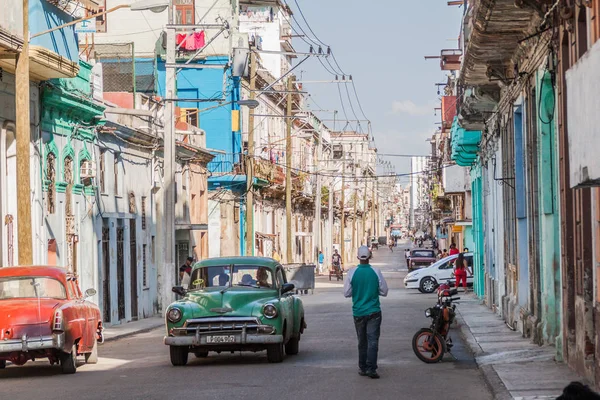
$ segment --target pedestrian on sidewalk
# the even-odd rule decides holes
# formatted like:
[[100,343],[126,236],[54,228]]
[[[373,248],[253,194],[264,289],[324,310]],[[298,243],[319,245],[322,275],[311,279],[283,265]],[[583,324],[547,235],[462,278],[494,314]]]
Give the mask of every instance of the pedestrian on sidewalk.
[[456,289],[458,290],[461,282],[463,283],[463,287],[466,294],[468,289],[467,286],[467,272],[472,276],[472,271],[470,271],[469,267],[465,258],[464,257],[464,253],[459,253],[457,258],[455,261],[455,267],[454,272],[456,280]]
[[319,250],[318,261],[318,275],[319,275],[323,274],[324,270],[323,268],[324,260],[324,255],[321,250],[320,252]]
[[185,265],[184,263],[180,268],[180,279],[181,285],[185,290],[189,286],[192,269],[192,264],[194,260],[191,256],[186,259]]
[[449,255],[453,255],[461,253],[460,252],[459,250],[453,242],[450,246],[450,247]]
[[359,375],[376,379],[380,377],[377,372],[378,343],[382,318],[379,296],[388,296],[388,286],[380,270],[372,267],[369,263],[370,255],[369,249],[365,246],[361,246],[358,250],[357,254],[360,264],[349,270],[344,286],[344,296],[352,299],[352,307],[354,320],[358,341],[359,367]]

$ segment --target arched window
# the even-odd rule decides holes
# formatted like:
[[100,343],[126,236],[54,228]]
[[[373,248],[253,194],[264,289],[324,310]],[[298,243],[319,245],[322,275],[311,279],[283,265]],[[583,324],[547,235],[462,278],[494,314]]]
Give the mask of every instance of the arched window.
[[55,185],[56,181],[56,158],[53,153],[49,153],[47,157],[46,170],[46,178],[48,181],[47,207],[48,214],[54,214],[55,210],[56,198],[56,189]]
[[73,160],[71,156],[67,156],[64,160],[64,179],[67,184],[65,206],[65,215],[69,216],[73,215],[72,202],[72,189],[74,181],[73,164]]

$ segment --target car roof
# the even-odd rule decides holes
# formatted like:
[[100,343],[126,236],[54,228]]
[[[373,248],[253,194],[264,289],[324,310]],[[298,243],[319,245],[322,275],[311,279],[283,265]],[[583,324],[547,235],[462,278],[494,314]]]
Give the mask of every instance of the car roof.
[[233,257],[224,257],[210,258],[199,262],[194,265],[194,268],[213,266],[236,265],[244,265],[261,266],[268,267],[273,269],[280,265],[277,261],[271,258],[265,257],[239,256]]
[[424,248],[414,248],[410,250],[413,251],[432,251],[433,253],[434,249]]
[[[441,259],[436,261],[436,262],[431,264],[430,266],[426,267],[427,268],[433,267],[434,265],[438,265],[448,261],[456,259],[458,256],[458,254],[454,254]],[[466,256],[473,256],[473,253],[471,252],[467,252],[469,253],[462,253]]]
[[0,277],[7,277],[30,276],[36,276],[49,277],[62,280],[67,278],[68,272],[65,268],[52,266],[12,266],[0,268]]

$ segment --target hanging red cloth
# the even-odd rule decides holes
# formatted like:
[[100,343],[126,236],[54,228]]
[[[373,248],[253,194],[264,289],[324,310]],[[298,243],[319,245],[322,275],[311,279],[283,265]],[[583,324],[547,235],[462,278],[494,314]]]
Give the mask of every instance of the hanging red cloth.
[[205,45],[205,32],[203,31],[199,31],[201,32],[194,32],[194,36],[193,34],[194,39],[195,49],[197,50],[203,48]]
[[185,34],[177,34],[176,37],[176,44],[179,45],[183,42],[186,36]]

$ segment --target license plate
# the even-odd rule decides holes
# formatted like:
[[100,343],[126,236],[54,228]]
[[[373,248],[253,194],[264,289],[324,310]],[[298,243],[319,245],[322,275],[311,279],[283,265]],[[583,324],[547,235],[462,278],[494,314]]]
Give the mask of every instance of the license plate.
[[206,336],[206,343],[209,344],[233,343],[235,343],[235,336],[233,335],[218,335],[214,336]]

